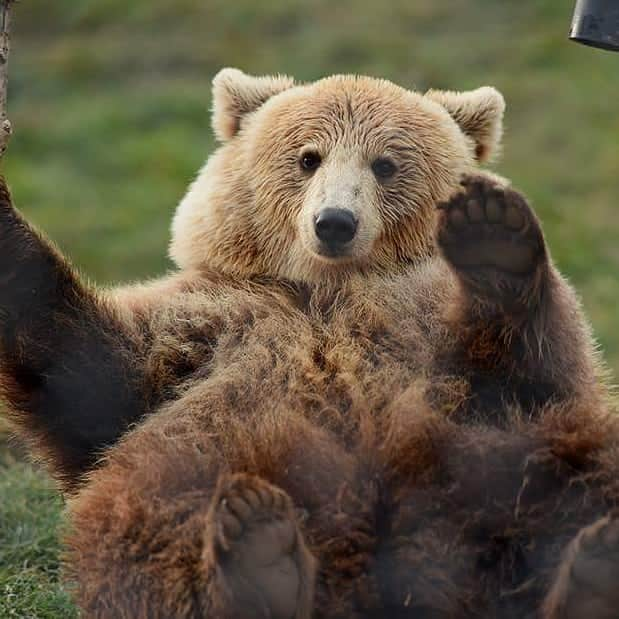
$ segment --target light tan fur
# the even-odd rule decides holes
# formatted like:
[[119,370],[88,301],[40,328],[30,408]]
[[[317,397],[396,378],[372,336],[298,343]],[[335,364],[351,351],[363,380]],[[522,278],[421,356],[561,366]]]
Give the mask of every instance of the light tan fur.
[[[293,86],[292,80],[240,77],[237,70],[223,69],[214,79],[214,122],[217,127],[235,121],[241,125],[207,162],[181,203],[174,219],[170,255],[182,270],[206,265],[240,277],[264,275],[312,283],[337,280],[359,271],[394,272],[430,253],[434,224],[433,206],[449,197],[456,189],[461,176],[475,167],[475,147],[481,145],[490,152],[498,146],[503,112],[500,95],[490,88],[460,95],[464,112],[456,114],[434,101],[436,94],[424,96],[382,80],[340,75],[309,84]],[[344,205],[360,217],[360,230],[349,261],[327,262],[314,252],[311,220],[319,208],[329,205]],[[389,155],[400,169],[396,179],[380,186],[369,167],[375,158]],[[325,155],[322,167],[309,179],[297,162],[303,151],[311,148]],[[456,93],[450,93],[449,103],[457,100]],[[473,126],[473,104],[478,115]],[[262,221],[278,222],[265,228]],[[268,92],[275,95],[263,102]],[[256,101],[264,103],[257,110]]]

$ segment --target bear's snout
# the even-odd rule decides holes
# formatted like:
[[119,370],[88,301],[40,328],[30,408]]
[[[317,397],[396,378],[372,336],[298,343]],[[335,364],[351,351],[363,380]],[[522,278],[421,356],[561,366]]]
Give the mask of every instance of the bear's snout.
[[335,254],[340,253],[345,246],[352,241],[355,236],[357,229],[357,220],[352,212],[348,209],[336,208],[325,208],[319,212],[314,221],[314,227],[317,238],[320,240],[322,248],[329,254]]

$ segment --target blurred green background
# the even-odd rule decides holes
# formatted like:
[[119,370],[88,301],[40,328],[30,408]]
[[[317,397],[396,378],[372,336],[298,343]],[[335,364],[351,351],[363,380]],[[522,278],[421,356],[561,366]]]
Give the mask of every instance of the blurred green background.
[[[30,219],[48,233],[86,274],[101,284],[157,275],[167,269],[166,251],[170,218],[190,179],[213,147],[209,121],[210,79],[221,66],[236,66],[254,74],[284,72],[306,81],[337,72],[356,72],[386,77],[409,87],[465,89],[491,83],[504,92],[508,103],[504,156],[496,168],[529,195],[542,219],[556,261],[578,289],[611,367],[619,373],[619,56],[566,42],[573,3],[558,0],[414,0],[374,1],[194,0],[23,0],[15,6],[9,101],[14,134],[3,166],[17,203]],[[48,480],[5,447],[0,449],[0,617],[69,617],[66,596],[57,585],[58,555],[56,535],[60,504]]]

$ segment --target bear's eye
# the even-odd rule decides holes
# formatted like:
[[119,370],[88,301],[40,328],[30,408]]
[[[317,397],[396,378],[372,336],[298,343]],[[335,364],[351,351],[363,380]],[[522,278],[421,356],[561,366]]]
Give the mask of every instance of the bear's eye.
[[392,177],[397,172],[397,168],[394,162],[387,158],[377,158],[372,164],[372,170],[375,175],[380,179],[388,179]]
[[311,151],[303,154],[300,159],[300,165],[303,170],[309,171],[313,171],[317,169],[320,165],[322,160],[319,154],[313,151]]

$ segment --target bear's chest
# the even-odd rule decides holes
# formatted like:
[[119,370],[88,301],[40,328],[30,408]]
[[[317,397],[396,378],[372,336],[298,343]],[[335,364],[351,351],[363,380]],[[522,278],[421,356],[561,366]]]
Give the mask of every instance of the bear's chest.
[[[418,310],[411,304],[387,308],[367,299],[333,298],[328,297],[293,310],[288,306],[274,306],[243,316],[229,315],[223,322],[225,328],[218,334],[213,351],[215,371],[225,367],[242,367],[245,372],[259,372],[267,389],[277,385],[290,391],[332,388],[349,392],[356,391],[364,392],[370,398],[377,385],[392,386],[397,382],[408,383],[421,375],[428,364],[432,346],[427,334],[419,326]],[[284,384],[280,372],[284,367],[286,371]]]

